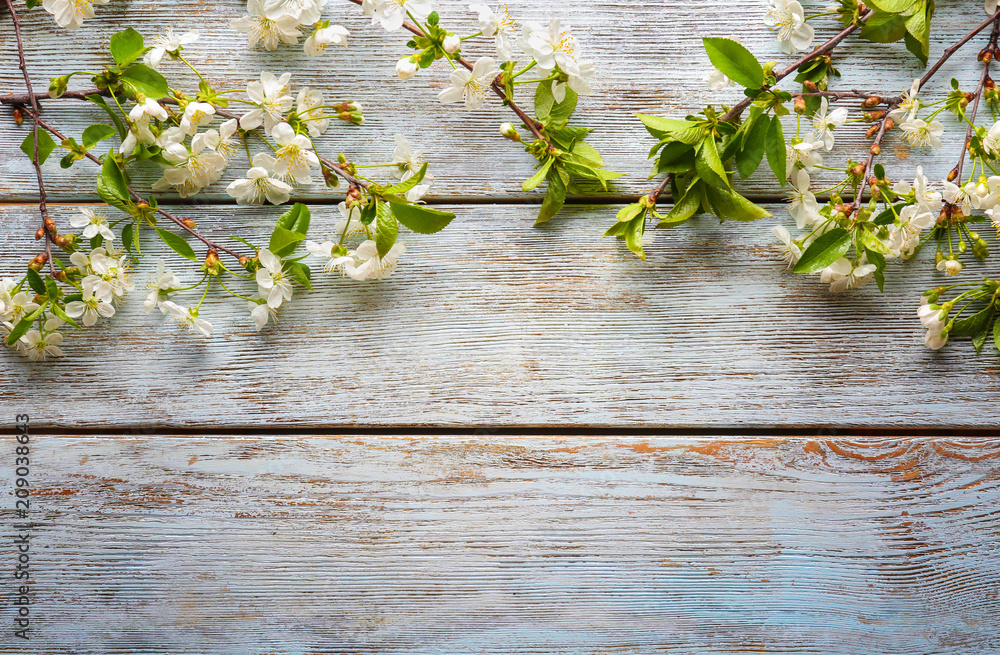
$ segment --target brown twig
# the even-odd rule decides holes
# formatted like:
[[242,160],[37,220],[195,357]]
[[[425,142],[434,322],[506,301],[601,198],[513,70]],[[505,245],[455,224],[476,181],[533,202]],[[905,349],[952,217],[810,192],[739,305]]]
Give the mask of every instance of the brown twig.
[[[551,143],[542,133],[538,124],[512,100],[508,100],[505,90],[500,82],[499,83],[499,76],[491,82],[491,88],[500,99],[507,103],[514,113],[521,119],[537,140],[543,141],[551,147]],[[421,28],[408,22],[404,22],[402,27],[418,37],[427,37]],[[474,67],[470,62],[461,57],[453,60],[467,69],[467,70],[472,71]],[[362,0],[348,0],[357,5],[362,5]]]
[[[55,278],[56,272],[51,253],[51,240],[53,236],[50,232],[49,225],[51,221],[47,211],[46,201],[47,197],[40,162],[38,137],[39,133],[37,120],[33,120],[33,152],[32,161],[36,174],[39,193],[39,209],[42,219],[42,227],[45,240],[45,252],[51,276]],[[20,20],[12,0],[6,0],[6,4],[10,12],[14,27],[19,60],[19,67],[22,72],[34,117],[37,118],[39,111],[37,102],[30,79],[26,63],[22,39]]]
[[998,44],[1000,37],[1000,15],[994,21],[993,30],[990,39],[988,50],[989,55],[985,58],[983,70],[979,84],[975,92],[975,99],[972,110],[968,118],[969,123],[963,147],[957,167],[955,180],[958,185],[962,186],[961,179],[968,148],[974,129],[974,125],[986,83],[989,78],[989,70],[992,59],[996,56]]
[[865,170],[852,204],[855,214],[860,207],[863,194],[871,176],[875,158],[881,152],[881,142],[887,130],[890,120],[888,112],[896,107],[895,104],[889,106],[885,116],[880,120],[879,127],[869,151],[869,155],[865,165]]
[[[239,260],[240,254],[205,237],[185,223],[185,220],[157,206],[156,212],[173,222],[204,243],[209,247],[228,254]],[[66,140],[66,136],[42,119],[30,109],[25,107],[37,127],[40,127],[48,131],[60,140]],[[126,185],[127,190],[135,201],[145,201],[143,197],[131,187]],[[86,158],[101,166],[100,160],[91,153],[85,153]]]

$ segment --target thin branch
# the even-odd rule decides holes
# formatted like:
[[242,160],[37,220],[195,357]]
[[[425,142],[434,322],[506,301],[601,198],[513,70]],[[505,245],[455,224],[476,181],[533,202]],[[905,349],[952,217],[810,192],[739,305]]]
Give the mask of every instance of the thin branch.
[[[239,260],[240,254],[205,237],[185,223],[185,219],[177,216],[157,206],[156,212],[170,220],[201,241],[211,248],[224,252]],[[37,127],[40,127],[48,131],[61,141],[68,138],[58,130],[39,117],[31,109],[24,107],[31,117]],[[146,201],[143,197],[131,187],[126,185],[127,190],[135,201]],[[85,153],[86,158],[101,166],[100,160],[91,153]]]
[[[45,241],[45,252],[49,267],[51,276],[56,277],[55,266],[51,254],[51,240],[54,236],[50,231],[49,225],[54,225],[47,211],[46,200],[47,196],[42,175],[39,152],[38,129],[39,127],[37,121],[33,120],[33,152],[32,161],[36,174],[39,193],[39,209],[42,219],[42,224]],[[39,110],[36,98],[27,69],[22,39],[20,20],[12,0],[5,0],[10,12],[14,27],[19,60],[19,65],[24,79],[34,116],[37,118]]]
[[855,214],[860,207],[863,194],[871,176],[875,158],[881,152],[881,142],[887,130],[890,120],[888,111],[894,109],[896,105],[890,105],[884,117],[880,120],[879,127],[872,145],[869,151],[869,155],[865,165],[865,170],[852,204]]
[[[526,127],[530,130],[537,140],[542,140],[551,147],[551,143],[542,133],[537,123],[512,100],[508,100],[503,86],[499,81],[499,76],[491,82],[491,88],[498,97],[507,104],[524,123]],[[402,27],[418,37],[426,37],[426,34],[419,27],[408,22],[404,22]],[[454,60],[471,72],[474,68],[473,64],[463,58],[459,58]],[[357,5],[362,5],[362,0],[348,0]]]
[[961,180],[968,147],[972,137],[976,118],[986,83],[989,78],[990,65],[997,52],[998,40],[1000,36],[1000,15],[995,20],[988,48],[989,55],[985,60],[981,79],[975,92],[975,100],[969,118],[969,122],[964,143],[956,170],[956,176],[955,180],[959,187],[963,186]]

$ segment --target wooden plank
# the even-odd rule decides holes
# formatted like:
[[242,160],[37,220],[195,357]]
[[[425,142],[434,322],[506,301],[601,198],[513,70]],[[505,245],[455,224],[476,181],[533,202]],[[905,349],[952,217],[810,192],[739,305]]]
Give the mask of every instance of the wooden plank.
[[[532,206],[449,206],[459,217],[440,236],[402,235],[409,248],[397,272],[382,284],[323,278],[314,293],[297,293],[277,327],[256,334],[243,301],[211,294],[201,311],[218,329],[212,340],[191,337],[141,309],[142,290],[162,252],[151,243],[134,279],[138,287],[118,316],[83,334],[68,334],[65,359],[37,365],[9,355],[0,369],[0,395],[12,412],[28,412],[43,424],[57,426],[169,425],[177,427],[287,424],[302,426],[514,425],[832,427],[996,426],[1000,416],[995,397],[1000,366],[995,352],[974,357],[969,343],[956,343],[939,352],[927,351],[915,312],[921,291],[940,283],[925,254],[909,265],[893,264],[884,296],[874,286],[836,297],[815,279],[785,272],[768,229],[771,221],[747,224],[700,219],[690,228],[657,232],[644,264],[617,242],[599,239],[615,207],[570,206],[565,219],[532,229]],[[223,224],[262,242],[280,209],[243,210],[205,205],[186,210],[208,234],[224,239]],[[31,239],[37,207],[0,208],[5,240],[0,243],[0,276],[19,272],[38,246]],[[320,207],[314,215],[314,237],[330,233],[338,211]],[[56,220],[65,223],[75,206],[53,207]]]
[[[88,655],[139,653],[708,653],[995,653],[1000,646],[1000,551],[996,547],[1000,509],[1000,441],[876,440],[537,438],[364,438],[321,435],[300,438],[244,437],[229,434],[198,437],[32,437],[32,566],[35,593],[30,644],[16,643],[8,626],[0,634],[4,652]],[[2,488],[12,489],[11,467],[3,466]]]
[[[244,0],[205,3],[198,0],[177,0],[171,4],[177,28],[200,28],[204,37],[190,52],[193,61],[204,67],[213,83],[240,89],[262,69],[293,71],[293,85],[307,84],[327,91],[327,97],[358,100],[367,108],[368,124],[360,130],[336,126],[318,141],[320,150],[330,153],[344,151],[361,163],[391,159],[393,133],[404,133],[424,148],[437,179],[430,200],[463,202],[470,198],[541,199],[540,193],[522,194],[521,182],[531,175],[534,159],[499,136],[498,125],[513,116],[493,101],[473,113],[439,104],[435,97],[447,77],[443,63],[407,84],[394,78],[394,62],[406,53],[403,36],[372,27],[356,7],[342,0],[331,0],[326,15],[352,30],[352,45],[316,59],[305,57],[299,48],[286,48],[273,53],[247,50],[242,35],[227,27],[230,19],[240,14]],[[672,0],[628,6],[618,0],[569,0],[553,4],[517,0],[509,3],[518,18],[541,20],[558,15],[577,32],[583,55],[599,65],[598,94],[580,102],[579,123],[598,129],[592,138],[611,168],[628,173],[613,189],[616,198],[649,192],[647,152],[653,142],[632,113],[640,112],[679,116],[699,110],[708,101],[733,103],[741,96],[733,90],[709,96],[701,80],[710,67],[700,45],[702,36],[734,35],[765,59],[786,60],[761,22],[766,0]],[[74,70],[97,70],[108,61],[99,46],[126,24],[153,35],[163,27],[163,4],[157,0],[136,0],[105,5],[77,36],[53,28],[51,18],[39,10],[26,15],[27,55],[38,87],[46,88],[48,78]],[[922,69],[901,45],[860,44],[840,63],[845,87],[887,92],[906,88]],[[28,126],[16,127],[7,110],[0,112],[0,130],[7,135],[0,145],[0,199],[24,200],[36,197],[35,175],[17,147]],[[918,164],[939,180],[956,164],[961,140],[954,137],[942,151],[912,151],[892,137],[883,148],[892,179],[910,178]],[[981,2],[943,3],[937,13],[932,58],[982,17]],[[64,172],[55,157],[45,167],[52,199],[93,199],[94,174],[85,161]],[[980,46],[972,43],[945,66],[932,88],[943,90],[954,76],[970,87],[978,80],[979,65],[971,63]],[[63,104],[49,112],[48,119],[75,137],[102,114]],[[864,124],[845,127],[831,163],[837,165],[868,150],[863,140]],[[23,81],[13,56],[0,60],[0,93],[23,93]],[[754,197],[775,199],[782,193],[768,173],[761,172],[740,187]],[[466,0],[440,1],[442,16],[458,18],[471,33],[475,28]],[[240,163],[219,183],[207,191],[204,200],[226,199],[225,184],[243,174],[245,162]],[[152,164],[136,176],[137,187],[146,188],[160,175]],[[13,44],[10,21],[0,21],[0,46],[9,51]],[[330,197],[332,193],[317,186],[299,190],[303,198]],[[841,181],[826,171],[813,178],[819,183]],[[828,22],[817,38],[833,34],[834,26]],[[185,79],[194,90],[197,81],[190,73]],[[485,47],[470,54],[490,54]]]

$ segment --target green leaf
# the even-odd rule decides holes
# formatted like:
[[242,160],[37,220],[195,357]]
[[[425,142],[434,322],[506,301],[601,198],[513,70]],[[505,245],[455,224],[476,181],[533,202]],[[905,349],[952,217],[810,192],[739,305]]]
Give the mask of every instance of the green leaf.
[[761,65],[748,49],[737,42],[728,38],[704,37],[703,42],[706,51],[712,64],[721,72],[738,84],[750,89],[760,89],[764,83],[764,73]]
[[550,171],[547,177],[548,181],[548,188],[535,223],[535,227],[546,222],[555,216],[564,206],[567,194],[567,186],[569,179],[569,175],[560,166],[554,166]]
[[37,294],[46,295],[47,291],[45,283],[37,271],[29,268],[27,271],[27,280],[30,286]]
[[105,99],[105,98],[98,94],[92,94],[87,96],[87,100],[102,108],[112,119],[121,139],[125,138],[128,131],[119,115],[110,106]]
[[765,117],[756,121],[747,128],[748,130],[742,144],[742,148],[736,152],[735,159],[736,168],[742,178],[746,179],[755,172],[764,158],[766,141],[770,121]]
[[541,184],[554,162],[554,158],[549,158],[539,167],[534,175],[523,183],[522,190],[526,192],[534,189]]
[[640,203],[634,203],[625,206],[617,212],[616,219],[620,222],[629,222],[645,209],[644,205]]
[[284,271],[288,273],[296,282],[312,291],[311,278],[311,272],[308,266],[296,261],[292,262],[284,262]]
[[310,211],[307,206],[301,203],[295,203],[290,209],[280,216],[275,225],[282,228],[300,233],[304,236],[308,232],[311,216]]
[[48,305],[47,301],[31,313],[20,320],[11,331],[7,340],[7,345],[12,346],[29,330],[36,319],[41,316],[43,312]]
[[670,227],[684,222],[688,220],[698,212],[701,204],[701,189],[705,185],[699,182],[690,186],[680,199],[676,201],[672,209],[662,219],[656,227]]
[[134,236],[134,223],[129,222],[122,230],[121,237],[123,245],[128,251],[132,251]]
[[551,83],[540,83],[536,89],[535,96],[535,113],[538,120],[544,123],[548,122],[551,110],[555,102],[554,98],[551,91]]
[[878,43],[890,43],[895,42],[903,38],[906,33],[905,19],[898,15],[877,13],[865,23],[861,31],[861,37],[870,41]]
[[884,292],[884,271],[886,264],[885,257],[880,253],[876,251],[866,249],[867,260],[871,263],[876,265],[877,269],[873,272],[873,276],[877,283],[880,292]]
[[896,13],[904,13],[908,14],[912,12],[918,4],[923,4],[926,0],[871,0],[870,4],[875,8],[885,12]]
[[61,307],[58,304],[52,303],[49,308],[58,318],[71,325],[75,328],[79,330],[83,329],[73,318],[69,317]]
[[131,212],[130,203],[130,197],[123,173],[111,153],[104,157],[101,172],[96,181],[96,189],[98,194],[103,201],[126,212]]
[[722,220],[731,219],[743,222],[748,222],[771,216],[771,214],[734,191],[709,186],[707,193],[715,214]]
[[130,27],[125,30],[117,33],[112,36],[110,40],[110,51],[113,58],[120,66],[125,66],[131,63],[143,53],[144,49],[144,41],[142,35],[134,29]]
[[851,244],[852,237],[850,232],[842,228],[835,228],[820,236],[807,247],[792,270],[796,273],[812,273],[823,269],[844,256]]
[[666,144],[660,152],[660,156],[653,174],[649,177],[670,173],[685,173],[695,168],[695,152],[693,146],[678,141],[674,141]]
[[379,258],[385,257],[386,255],[396,242],[398,233],[398,222],[389,207],[389,203],[380,203],[377,213],[377,224],[375,241]]
[[296,250],[298,246],[305,238],[305,234],[290,230],[276,225],[271,236],[268,248],[272,253],[279,257],[286,257],[292,254]]
[[[46,130],[38,129],[38,150],[39,164],[43,164],[51,153],[55,150],[56,144]],[[30,160],[34,161],[34,156],[35,144],[33,132],[29,132],[21,144],[20,149],[27,155]]]
[[993,329],[993,334],[994,344],[997,349],[1000,350],[1000,317],[994,322]]
[[971,337],[975,336],[984,330],[994,315],[996,308],[991,304],[973,315],[956,321],[949,335],[956,337],[967,336]]
[[140,93],[154,100],[158,100],[168,95],[169,91],[166,79],[157,71],[142,64],[134,64],[123,72],[121,79],[131,97],[135,97]]
[[454,214],[434,209],[422,205],[391,203],[391,210],[400,223],[412,231],[423,234],[432,234],[438,232],[448,226],[455,217]]
[[94,124],[89,126],[83,131],[82,138],[84,148],[88,150],[92,148],[101,141],[116,135],[116,129],[108,125],[102,124]]
[[180,236],[172,232],[154,226],[155,231],[167,246],[183,257],[192,261],[198,261],[194,251],[190,245]]
[[628,223],[625,232],[625,239],[628,248],[643,260],[647,259],[643,248],[642,239],[644,232],[646,220],[645,219],[645,212]]
[[651,134],[655,137],[659,139],[670,134],[674,134],[684,132],[691,129],[699,128],[698,124],[690,121],[671,119],[663,117],[636,113],[636,117],[640,119]]
[[980,353],[989,333],[989,321],[987,321],[977,333],[972,338],[972,343],[978,355]]
[[425,177],[428,164],[425,161],[418,172],[404,181],[394,185],[386,187],[380,187],[379,191],[383,193],[396,194],[400,194],[405,193],[419,184]]
[[710,135],[703,140],[701,146],[698,150],[695,159],[695,168],[700,178],[711,186],[725,188],[730,186],[726,172],[721,161],[714,136]]
[[774,116],[771,120],[770,124],[767,128],[767,133],[765,139],[765,151],[769,166],[783,188],[787,182],[786,162],[787,152],[785,139],[781,122],[778,116]]
[[42,4],[42,0],[26,0],[26,5],[29,10],[41,4]]
[[[559,130],[565,127],[578,102],[578,97],[577,93],[567,86],[565,86],[565,97],[563,101],[552,106],[547,123],[547,129]],[[546,82],[545,84],[552,84],[552,82]]]

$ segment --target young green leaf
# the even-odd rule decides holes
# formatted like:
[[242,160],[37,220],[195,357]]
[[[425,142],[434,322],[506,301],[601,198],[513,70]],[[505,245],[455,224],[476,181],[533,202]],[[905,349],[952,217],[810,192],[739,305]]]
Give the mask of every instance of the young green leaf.
[[548,185],[547,191],[534,226],[547,222],[561,211],[566,199],[569,180],[569,175],[561,166],[554,166],[547,175]]
[[[55,150],[56,144],[46,131],[38,129],[38,150],[39,164],[43,164],[51,153]],[[29,132],[21,144],[20,149],[27,155],[30,160],[34,161],[34,154],[35,144],[33,132]]]
[[311,216],[309,208],[305,205],[301,203],[295,203],[290,209],[280,216],[276,223],[276,226],[302,234],[304,236],[308,232]]
[[765,151],[769,165],[782,188],[787,182],[786,159],[787,155],[786,144],[780,119],[776,116],[773,116],[767,128],[767,133],[765,139]]
[[535,94],[535,113],[538,120],[543,123],[548,123],[551,110],[555,102],[551,89],[551,82],[547,82],[538,84]]
[[714,187],[709,187],[706,191],[715,214],[721,219],[731,219],[743,222],[748,222],[771,216],[770,213],[731,190]]
[[523,183],[522,190],[526,192],[534,189],[541,184],[554,162],[554,158],[549,158],[539,167],[534,175]]
[[378,190],[383,193],[394,194],[401,194],[411,190],[423,180],[426,174],[428,162],[424,162],[418,172],[400,183],[386,187],[382,187]]
[[268,249],[275,255],[279,257],[286,257],[294,253],[298,246],[305,238],[305,234],[290,230],[276,225],[272,233],[269,243]]
[[697,182],[690,186],[680,199],[676,201],[674,206],[662,219],[656,227],[668,227],[680,224],[688,220],[697,213],[701,205],[701,188],[705,186],[702,182]]
[[169,89],[166,79],[157,71],[142,64],[134,64],[124,71],[121,79],[130,96],[134,98],[141,93],[152,99],[157,100],[168,95]]
[[704,47],[713,66],[733,81],[749,89],[760,89],[764,83],[764,73],[761,65],[750,51],[736,41],[727,38],[705,37],[703,41]]
[[101,141],[116,135],[116,129],[108,125],[102,124],[94,124],[89,126],[83,131],[82,138],[84,148],[88,150],[92,148]]
[[180,236],[172,232],[154,226],[155,231],[167,246],[183,257],[192,261],[198,261],[194,251],[190,245]]
[[810,244],[802,254],[799,260],[792,269],[796,273],[812,273],[823,269],[844,256],[851,244],[852,237],[850,232],[842,228],[835,228],[820,236]]
[[735,153],[735,165],[742,179],[746,179],[755,172],[760,165],[764,157],[767,134],[767,127],[769,127],[769,121],[766,117],[757,121],[749,127],[745,137],[742,142],[742,147]]
[[96,181],[96,189],[99,196],[103,201],[124,211],[130,212],[130,197],[124,175],[111,153],[110,153],[104,157],[101,172]]
[[11,331],[7,340],[7,346],[14,346],[20,338],[30,329],[35,320],[39,318],[47,307],[49,303],[45,302],[34,311],[20,320]]
[[386,255],[396,242],[398,233],[398,223],[396,218],[389,207],[389,203],[380,203],[377,214],[376,231],[376,236],[375,240],[378,256],[381,258],[387,256]]
[[711,186],[726,188],[730,186],[728,177],[721,161],[714,136],[709,135],[702,142],[701,146],[698,150],[695,159],[695,167],[699,177]]
[[987,305],[986,307],[975,314],[959,320],[956,320],[950,334],[951,336],[958,337],[964,336],[973,337],[985,329],[989,324],[997,309],[992,305]]
[[455,218],[454,214],[430,208],[424,205],[392,203],[391,210],[400,223],[412,231],[423,234],[433,234],[445,228]]
[[46,286],[39,273],[34,270],[29,268],[26,276],[30,287],[36,293],[44,296],[47,292]]
[[143,53],[144,49],[144,40],[140,33],[130,27],[125,30],[117,33],[112,36],[110,40],[110,51],[115,62],[120,66],[125,66],[131,63]]

